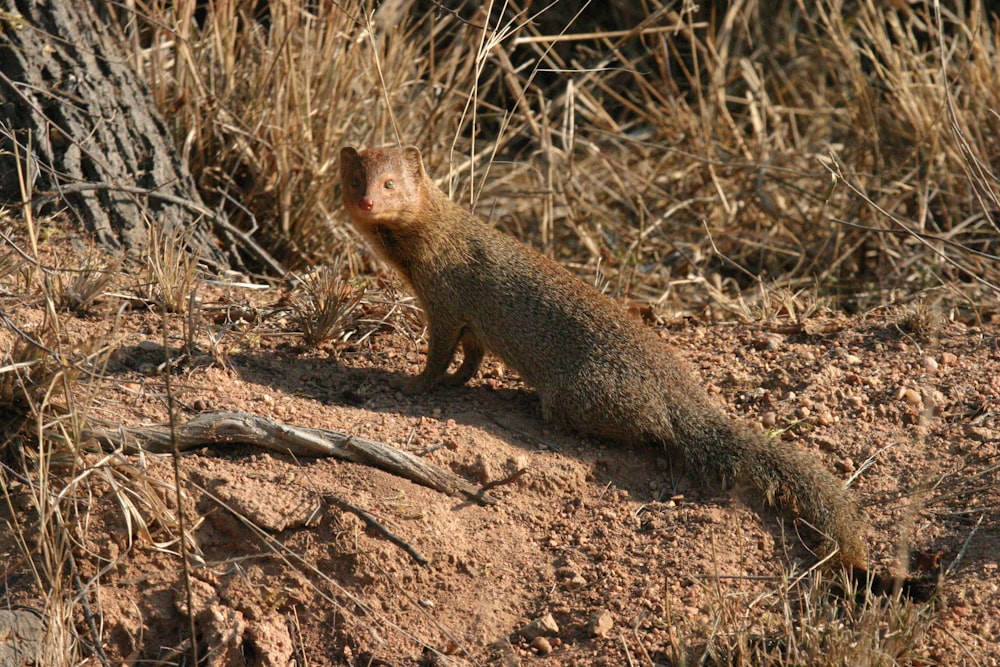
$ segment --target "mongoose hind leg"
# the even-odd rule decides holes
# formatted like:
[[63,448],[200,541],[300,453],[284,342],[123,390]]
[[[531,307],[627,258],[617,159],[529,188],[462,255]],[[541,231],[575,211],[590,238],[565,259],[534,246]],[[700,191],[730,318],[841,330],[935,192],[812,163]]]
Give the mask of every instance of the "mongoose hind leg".
[[466,331],[461,338],[461,343],[463,351],[463,360],[460,366],[454,373],[448,374],[440,381],[444,386],[455,387],[463,385],[476,375],[485,353],[484,348],[471,332]]

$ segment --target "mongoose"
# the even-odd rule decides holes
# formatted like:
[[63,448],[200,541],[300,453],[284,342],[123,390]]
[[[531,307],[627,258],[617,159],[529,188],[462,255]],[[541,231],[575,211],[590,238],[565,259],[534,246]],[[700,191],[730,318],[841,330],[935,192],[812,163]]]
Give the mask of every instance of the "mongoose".
[[[424,370],[401,384],[403,391],[421,394],[437,385],[460,386],[475,375],[486,350],[496,354],[538,392],[544,419],[576,430],[623,443],[654,443],[680,451],[688,466],[727,485],[739,485],[801,517],[818,532],[822,550],[858,575],[866,573],[866,524],[849,492],[815,455],[727,417],[677,359],[668,344],[626,312],[618,303],[528,246],[496,230],[448,198],[426,174],[418,148],[341,149],[340,164],[344,205],[355,226],[379,255],[405,278],[423,308],[428,328],[428,353]],[[464,359],[454,372],[448,370],[460,344]]]

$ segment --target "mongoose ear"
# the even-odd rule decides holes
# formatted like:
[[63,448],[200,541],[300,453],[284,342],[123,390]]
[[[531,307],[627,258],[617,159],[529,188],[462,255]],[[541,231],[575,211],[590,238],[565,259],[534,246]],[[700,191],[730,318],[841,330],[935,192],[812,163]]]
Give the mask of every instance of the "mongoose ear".
[[358,151],[354,147],[346,146],[342,148],[340,155],[341,163],[356,162],[360,157]]
[[421,180],[424,176],[424,169],[422,161],[422,157],[419,149],[413,145],[403,148],[403,155],[405,163],[414,175]]

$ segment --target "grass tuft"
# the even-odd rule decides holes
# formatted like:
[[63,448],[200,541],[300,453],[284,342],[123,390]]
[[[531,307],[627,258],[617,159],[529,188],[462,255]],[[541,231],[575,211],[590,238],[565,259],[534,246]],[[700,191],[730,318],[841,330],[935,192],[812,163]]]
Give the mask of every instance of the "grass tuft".
[[353,323],[353,315],[365,294],[364,285],[360,287],[343,278],[343,271],[339,262],[332,265],[324,265],[305,275],[293,301],[292,322],[302,331],[304,343],[309,347],[315,347],[325,342],[339,339],[346,334]]
[[172,313],[182,313],[188,311],[188,297],[193,294],[199,277],[198,254],[190,252],[185,231],[181,228],[174,228],[171,232],[159,227],[150,230],[148,252],[144,255],[145,262],[142,273],[142,296],[164,311]]

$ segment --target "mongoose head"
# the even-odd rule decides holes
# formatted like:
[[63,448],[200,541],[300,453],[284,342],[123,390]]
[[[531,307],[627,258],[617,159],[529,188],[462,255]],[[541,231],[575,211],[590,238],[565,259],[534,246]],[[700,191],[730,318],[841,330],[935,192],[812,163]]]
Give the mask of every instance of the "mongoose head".
[[413,146],[402,148],[389,147],[368,149],[360,152],[352,147],[344,147],[341,152],[340,166],[344,206],[355,223],[361,225],[391,225],[403,223],[419,210],[424,200],[424,186],[425,174],[419,149]]

